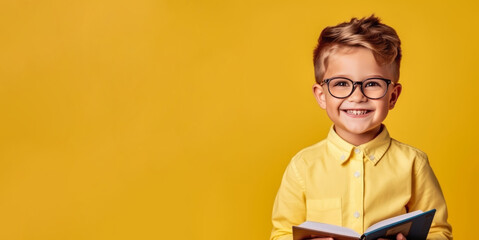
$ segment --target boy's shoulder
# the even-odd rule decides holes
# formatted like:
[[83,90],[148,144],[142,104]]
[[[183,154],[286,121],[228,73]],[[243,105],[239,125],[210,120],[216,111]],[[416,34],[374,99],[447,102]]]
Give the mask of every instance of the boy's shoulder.
[[393,138],[391,138],[391,144],[390,148],[392,148],[396,151],[400,153],[406,154],[410,156],[415,156],[418,158],[423,159],[427,161],[427,154],[421,150],[415,147],[405,143],[399,141]]
[[[336,151],[332,148],[332,144],[328,144],[328,139],[326,138],[310,146],[306,147],[302,149],[293,157],[292,161],[297,162],[299,161],[307,165],[309,165],[320,160],[324,160],[329,155]],[[387,151],[392,151],[396,157],[404,160],[408,159],[411,161],[418,161],[423,163],[423,164],[428,162],[428,158],[427,154],[423,151],[415,147],[397,140],[393,138],[390,138],[390,143]]]
[[328,152],[328,148],[327,139],[324,139],[312,145],[304,148],[302,149],[297,153],[295,155],[292,160],[293,161],[301,161],[307,164],[311,162],[311,161],[315,161],[327,152]]

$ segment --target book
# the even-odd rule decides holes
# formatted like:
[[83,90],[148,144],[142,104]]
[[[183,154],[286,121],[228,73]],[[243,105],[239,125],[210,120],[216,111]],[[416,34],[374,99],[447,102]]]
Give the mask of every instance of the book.
[[371,240],[379,238],[396,239],[396,234],[401,233],[409,240],[426,240],[436,209],[434,209],[424,212],[419,210],[394,217],[381,221],[369,227],[362,235],[349,228],[329,224],[307,221],[297,226],[293,226],[293,240],[300,240],[321,237],[331,237],[337,240]]

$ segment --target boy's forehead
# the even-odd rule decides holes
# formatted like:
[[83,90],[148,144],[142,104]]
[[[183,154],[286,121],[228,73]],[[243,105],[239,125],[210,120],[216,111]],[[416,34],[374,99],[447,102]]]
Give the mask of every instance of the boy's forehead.
[[393,64],[379,64],[371,50],[363,47],[357,47],[343,46],[332,50],[329,55],[327,60],[326,67],[325,77],[331,77],[330,74],[343,75],[363,75],[370,76],[379,75],[385,78],[393,78],[394,74],[394,68]]

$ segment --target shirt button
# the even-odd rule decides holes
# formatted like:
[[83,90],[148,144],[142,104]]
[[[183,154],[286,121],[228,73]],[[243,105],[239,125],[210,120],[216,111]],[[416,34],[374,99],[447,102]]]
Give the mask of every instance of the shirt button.
[[357,212],[354,212],[354,216],[355,218],[359,218],[360,216],[359,212],[355,211]]
[[360,153],[360,149],[357,148],[354,150],[356,154],[359,154]]
[[355,177],[358,178],[359,178],[361,174],[360,173],[359,171],[356,171],[354,174]]
[[370,160],[374,160],[375,158],[375,156],[373,155],[371,155],[369,156]]
[[345,158],[345,155],[341,155],[340,158],[341,160],[345,160],[346,156]]

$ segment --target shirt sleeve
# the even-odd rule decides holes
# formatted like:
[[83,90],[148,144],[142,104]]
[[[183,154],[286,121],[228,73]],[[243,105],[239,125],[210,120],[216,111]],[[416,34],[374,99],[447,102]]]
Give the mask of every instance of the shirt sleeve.
[[412,194],[410,202],[408,204],[409,211],[421,210],[426,211],[432,209],[437,209],[427,238],[429,240],[452,240],[452,230],[451,226],[447,221],[448,215],[446,203],[438,181],[428,161],[427,156],[425,156],[422,160],[417,162],[415,168],[415,173],[412,185]]
[[305,202],[305,185],[303,180],[300,175],[301,169],[304,169],[304,162],[299,158],[295,156],[286,169],[279,189],[276,196],[273,208],[272,219],[273,229],[271,235],[270,240],[292,240],[292,226],[302,224],[305,220],[306,211]]

